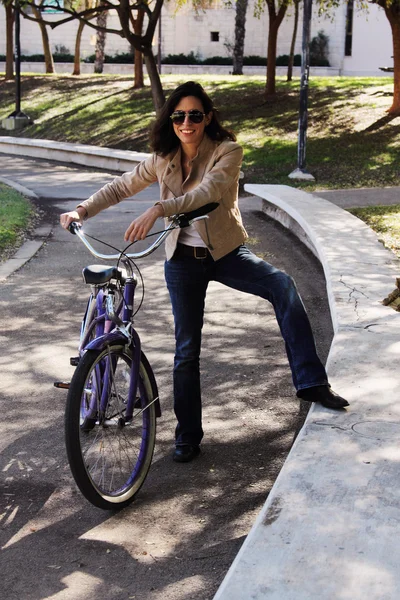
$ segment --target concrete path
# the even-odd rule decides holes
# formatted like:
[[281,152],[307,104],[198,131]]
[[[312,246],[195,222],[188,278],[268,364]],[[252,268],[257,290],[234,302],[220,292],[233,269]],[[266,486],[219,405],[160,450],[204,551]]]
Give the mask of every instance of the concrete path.
[[[20,184],[32,191],[41,198],[82,200],[87,198],[119,173],[113,170],[103,171],[98,168],[82,168],[66,163],[54,162],[47,159],[30,158],[26,157],[9,155],[0,153],[0,176]],[[136,196],[137,199],[150,201],[158,196],[158,186],[151,186]]]
[[400,203],[400,187],[388,187],[386,188],[362,188],[339,190],[318,191],[312,194],[314,197],[326,199],[342,208],[347,208],[379,205],[391,205]]
[[[33,189],[40,196],[39,207],[52,230],[39,251],[25,265],[1,283],[2,332],[0,336],[1,408],[3,417],[0,429],[0,566],[2,595],[9,600],[128,600],[211,600],[256,518],[280,470],[308,408],[295,398],[283,345],[273,312],[264,301],[211,284],[208,296],[202,359],[205,437],[202,456],[190,465],[176,465],[171,459],[175,421],[171,405],[171,370],[173,355],[172,317],[163,277],[163,248],[140,265],[146,282],[145,304],[137,319],[137,326],[159,382],[163,415],[159,422],[156,451],[149,477],[133,505],[119,514],[104,513],[90,506],[75,489],[66,460],[63,435],[64,392],[53,388],[53,380],[71,378],[70,356],[75,356],[80,322],[87,295],[80,273],[83,265],[95,262],[77,240],[57,226],[58,213],[69,209],[112,176],[90,170],[0,155],[0,174]],[[318,261],[292,235],[260,212],[260,201],[245,198],[241,205],[255,251],[295,277],[313,323],[321,356],[326,359],[332,334],[323,274]],[[146,199],[129,200],[87,222],[88,232],[119,245],[127,222],[155,200],[153,190]]]

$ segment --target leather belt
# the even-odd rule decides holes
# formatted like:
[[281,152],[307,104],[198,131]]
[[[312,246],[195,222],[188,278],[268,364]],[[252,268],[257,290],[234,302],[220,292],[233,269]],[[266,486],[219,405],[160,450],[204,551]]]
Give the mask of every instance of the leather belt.
[[186,256],[198,259],[205,259],[212,255],[206,247],[196,247],[190,246],[183,244],[178,243],[175,251],[174,256]]

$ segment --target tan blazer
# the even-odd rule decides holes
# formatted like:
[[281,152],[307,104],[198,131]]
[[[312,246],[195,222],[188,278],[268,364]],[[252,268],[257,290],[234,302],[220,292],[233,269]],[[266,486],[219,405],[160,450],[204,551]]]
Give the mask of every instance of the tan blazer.
[[[166,157],[153,154],[138,165],[134,170],[114,179],[111,183],[106,185],[88,199],[78,205],[85,207],[90,218],[104,209],[136,194],[158,180],[160,187],[160,197],[166,217],[183,212],[188,212],[211,202],[219,202],[219,207],[209,214],[209,219],[193,224],[215,260],[220,259],[243,243],[247,238],[238,206],[238,184],[243,152],[237,143],[230,141],[216,142],[205,135],[199,147],[197,156],[193,159],[190,177],[183,183],[181,164],[181,148]],[[173,255],[179,234],[179,230],[173,232],[166,240],[166,252],[168,261]]]

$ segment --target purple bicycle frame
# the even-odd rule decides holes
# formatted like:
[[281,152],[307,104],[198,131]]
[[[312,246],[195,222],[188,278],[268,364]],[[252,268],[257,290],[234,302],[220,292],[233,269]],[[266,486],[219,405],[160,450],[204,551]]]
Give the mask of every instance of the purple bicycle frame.
[[[105,333],[109,333],[115,328],[115,324],[111,321],[107,319],[106,311],[104,305],[104,293],[101,288],[96,295],[96,312],[97,316],[93,319],[91,321],[80,343],[79,349],[80,355],[87,349],[92,332],[95,328],[95,338],[101,337]],[[84,318],[84,324],[86,321],[87,314],[91,300],[90,298]],[[122,306],[122,301],[117,310],[117,314],[120,313]]]
[[[106,318],[107,316],[103,301],[104,295],[100,289],[96,299],[97,316],[90,325],[86,333],[81,346],[84,350],[94,350],[101,351],[112,344],[119,343],[126,345],[128,341],[127,335],[120,330],[113,330],[108,332],[104,332],[105,326],[109,322]],[[139,373],[141,357],[141,346],[140,339],[136,331],[132,327],[130,331],[131,338],[128,343],[132,353],[131,375],[129,388],[128,399],[125,414],[125,420],[129,422],[132,418],[136,399],[139,377]],[[128,279],[125,284],[124,291],[122,322],[129,323],[131,319],[133,310],[134,294],[137,283],[136,279]],[[106,411],[109,392],[110,380],[110,370],[114,370],[111,361],[107,361],[104,373],[100,372],[100,366],[98,366],[97,373],[99,379],[102,383],[102,389],[100,405],[100,411]],[[96,394],[93,394],[89,407],[89,415],[94,416],[97,412]],[[96,326],[96,338],[86,345],[86,342],[94,326]],[[111,326],[115,327],[114,322]]]

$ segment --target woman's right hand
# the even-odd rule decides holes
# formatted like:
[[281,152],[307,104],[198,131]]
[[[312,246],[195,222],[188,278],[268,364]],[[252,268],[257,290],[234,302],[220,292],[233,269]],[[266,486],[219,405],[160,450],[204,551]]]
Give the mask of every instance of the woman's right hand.
[[69,225],[73,222],[82,222],[87,215],[87,210],[83,207],[78,207],[76,210],[61,214],[60,217],[60,224],[64,229],[68,229]]

